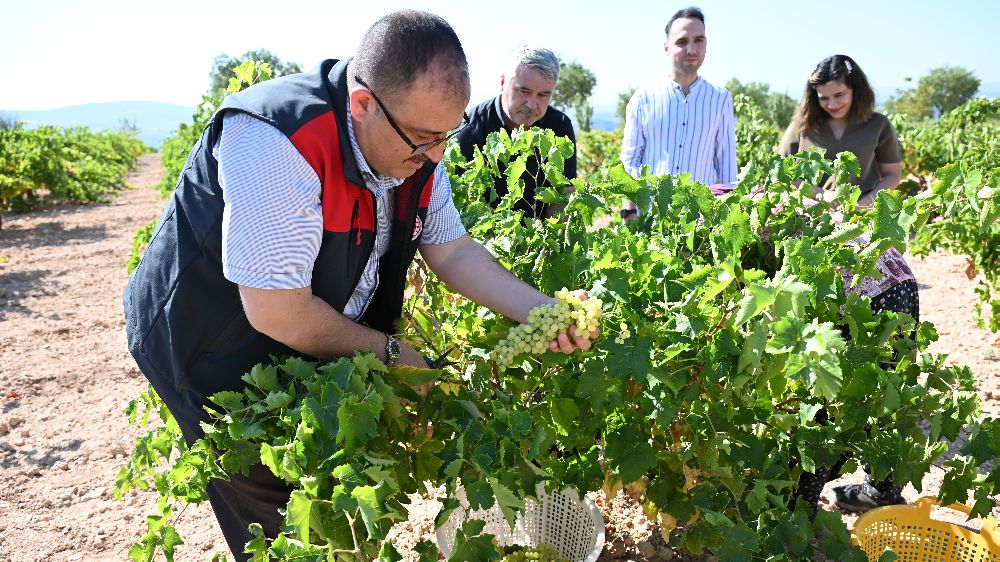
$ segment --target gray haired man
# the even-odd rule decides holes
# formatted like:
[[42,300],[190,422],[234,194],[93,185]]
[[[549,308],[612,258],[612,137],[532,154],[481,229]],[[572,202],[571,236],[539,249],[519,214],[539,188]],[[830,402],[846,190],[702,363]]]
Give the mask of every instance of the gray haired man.
[[[466,159],[471,159],[475,146],[483,147],[489,134],[503,128],[509,131],[522,127],[526,128],[535,127],[553,130],[556,135],[567,137],[574,143],[574,155],[565,162],[564,174],[571,179],[576,177],[575,135],[571,121],[565,114],[549,105],[559,77],[560,65],[558,58],[548,49],[525,46],[516,49],[508,67],[500,76],[500,94],[479,104],[471,110],[469,124],[456,135],[462,152]],[[527,169],[522,178],[525,183],[523,198],[514,206],[527,216],[540,218],[549,216],[557,210],[534,199],[538,185],[539,172],[537,159],[533,157],[528,160]],[[495,184],[497,199],[489,201],[495,206],[499,199],[507,193],[507,179],[499,178]]]

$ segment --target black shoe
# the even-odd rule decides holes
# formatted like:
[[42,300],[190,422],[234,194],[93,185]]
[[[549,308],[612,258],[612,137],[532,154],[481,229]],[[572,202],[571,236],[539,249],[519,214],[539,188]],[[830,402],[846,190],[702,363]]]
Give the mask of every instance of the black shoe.
[[878,507],[890,505],[903,505],[907,503],[902,496],[899,489],[894,487],[885,493],[881,493],[873,486],[867,482],[860,484],[853,484],[835,487],[833,491],[835,495],[835,505],[843,511],[862,513]]

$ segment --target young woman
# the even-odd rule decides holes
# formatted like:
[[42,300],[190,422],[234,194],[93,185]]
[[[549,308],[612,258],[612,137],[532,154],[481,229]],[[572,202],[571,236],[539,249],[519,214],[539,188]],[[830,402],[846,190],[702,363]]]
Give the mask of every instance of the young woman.
[[[861,167],[861,176],[854,181],[863,191],[857,205],[863,207],[871,206],[879,190],[896,188],[902,178],[902,168],[899,144],[893,127],[885,116],[874,111],[875,95],[860,67],[847,55],[834,55],[821,61],[810,76],[796,113],[779,146],[779,151],[784,157],[812,147],[825,149],[827,158],[831,160],[841,151],[849,151],[855,154]],[[817,196],[822,189],[832,187],[832,177],[825,184],[817,187]]]
[[[808,79],[802,99],[778,149],[783,157],[813,147],[825,149],[827,158],[833,160],[839,152],[850,151],[856,156],[861,168],[861,175],[853,180],[862,193],[856,205],[866,208],[872,205],[879,191],[896,187],[901,182],[902,170],[900,147],[893,127],[885,116],[874,111],[875,96],[864,73],[854,60],[844,55],[835,55],[821,60]],[[880,256],[878,264],[883,279],[866,278],[850,290],[869,296],[875,313],[883,310],[907,313],[919,322],[918,287],[912,272],[899,252],[891,250]],[[904,503],[899,489],[890,478],[876,484],[869,477],[865,483],[835,487],[836,505],[846,510],[860,512],[884,505]],[[846,458],[835,466],[818,468],[816,474],[804,473],[796,495],[806,500],[815,509],[823,485],[830,479],[836,478]],[[814,190],[818,199],[832,193],[833,178],[829,178]],[[847,286],[852,286],[849,273],[845,278]]]

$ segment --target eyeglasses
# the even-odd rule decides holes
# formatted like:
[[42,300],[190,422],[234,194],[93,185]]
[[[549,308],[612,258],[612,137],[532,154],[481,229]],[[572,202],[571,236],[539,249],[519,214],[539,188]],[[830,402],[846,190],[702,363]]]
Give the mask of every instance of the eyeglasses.
[[426,143],[417,144],[411,141],[409,137],[405,134],[396,122],[384,104],[367,83],[359,77],[355,75],[355,80],[369,91],[374,99],[385,115],[388,122],[399,136],[412,150],[412,155],[420,155],[447,141],[453,137],[469,123],[469,116],[463,111],[463,121],[458,127],[445,136]]

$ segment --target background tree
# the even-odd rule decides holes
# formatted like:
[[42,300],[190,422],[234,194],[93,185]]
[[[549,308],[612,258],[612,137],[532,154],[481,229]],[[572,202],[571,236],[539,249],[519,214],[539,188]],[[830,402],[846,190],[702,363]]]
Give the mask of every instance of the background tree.
[[772,92],[768,84],[759,82],[742,83],[735,77],[726,83],[726,89],[735,97],[738,93],[749,97],[759,109],[763,120],[777,128],[783,130],[787,127],[791,120],[797,105],[795,99],[784,93]]
[[931,70],[929,74],[921,79],[920,84],[925,87],[929,101],[938,117],[963,104],[974,96],[978,91],[981,82],[974,73],[962,67],[943,66]]
[[210,76],[210,93],[224,93],[229,84],[229,80],[233,76],[234,70],[240,63],[250,60],[269,64],[272,72],[273,77],[277,77],[295,73],[302,72],[301,64],[293,62],[285,62],[267,49],[249,50],[238,57],[231,57],[225,54],[218,55],[213,62],[213,66]]
[[[918,119],[923,118],[938,117],[970,100],[978,91],[981,82],[974,73],[962,67],[943,66],[931,70],[927,75],[919,79],[918,84],[914,87],[897,90],[896,95],[890,98],[885,105],[887,112],[905,114],[910,117]],[[906,82],[913,82],[908,77]]]
[[560,76],[557,87],[552,97],[552,105],[562,110],[573,109],[577,127],[581,130],[586,131],[591,129],[593,114],[593,108],[589,101],[596,83],[596,77],[593,73],[578,62],[574,61],[570,63],[560,62]]
[[629,87],[628,91],[620,92],[618,95],[618,103],[616,109],[616,114],[619,121],[619,127],[624,128],[626,120],[626,115],[627,105],[636,91],[636,87]]
[[[927,91],[926,86],[917,85],[912,87],[897,90],[896,94],[888,99],[885,104],[885,111],[888,113],[896,113],[905,115],[913,119],[930,119],[934,114]],[[907,76],[904,81],[912,83],[913,79]]]
[[4,113],[0,113],[0,130],[10,130],[14,129],[18,126],[19,122],[16,115],[12,114]]

